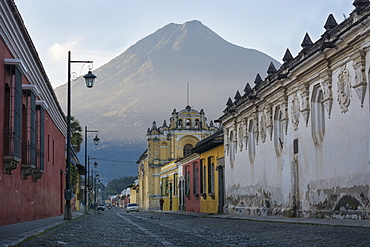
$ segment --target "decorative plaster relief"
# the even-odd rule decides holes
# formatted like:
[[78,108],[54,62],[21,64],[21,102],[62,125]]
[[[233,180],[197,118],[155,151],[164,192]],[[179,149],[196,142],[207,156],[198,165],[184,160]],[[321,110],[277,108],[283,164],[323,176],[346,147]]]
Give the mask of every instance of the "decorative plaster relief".
[[299,119],[300,113],[299,104],[299,100],[296,94],[295,94],[293,98],[291,108],[291,112],[292,120],[293,128],[296,132],[298,129]]
[[234,131],[233,135],[234,134],[233,138],[233,142],[234,152],[237,153],[237,147],[238,141],[237,136],[238,138],[238,134],[237,131],[238,133],[237,124],[235,120],[234,127]]
[[244,125],[243,132],[243,141],[245,145],[245,149],[247,150],[248,142],[248,120],[246,117],[243,121]]
[[364,50],[360,50],[357,52],[352,56],[353,60],[353,66],[355,73],[355,85],[353,85],[353,87],[360,100],[361,104],[361,107],[363,107],[363,104],[366,93],[367,84],[365,70],[365,52]]
[[239,144],[240,152],[242,152],[243,146],[243,139],[244,135],[243,130],[243,122],[242,120],[239,124],[238,134],[239,140]]
[[306,127],[308,126],[309,115],[310,111],[309,100],[309,94],[308,85],[305,83],[300,86],[300,94],[301,98],[300,103],[300,111],[305,119]]
[[[257,143],[256,136],[259,137],[258,136],[258,124],[257,126],[258,118],[257,120],[256,118],[249,121],[248,128],[249,135],[248,144],[249,152],[248,150],[250,162],[252,164],[254,163],[255,155],[256,141]],[[257,135],[255,134],[255,130],[257,129]]]
[[281,114],[281,120],[282,128],[284,131],[286,136],[287,132],[288,124],[288,106],[286,102],[285,102],[280,105],[281,112],[282,116]]
[[264,111],[263,110],[261,115],[260,122],[260,132],[262,141],[264,144],[266,137],[266,127],[267,129],[266,120],[266,115]]
[[227,156],[229,156],[229,129],[227,128],[225,128],[224,135],[225,144],[224,145],[225,150],[224,150]]
[[258,118],[258,112],[257,112],[253,114],[253,117],[254,121],[253,122],[254,126],[253,135],[257,146],[258,144],[259,129]]
[[332,71],[329,69],[324,69],[323,72],[321,72],[319,76],[320,78],[320,84],[322,91],[323,96],[322,97],[323,99],[321,103],[323,103],[324,107],[328,113],[328,118],[330,118],[333,101],[332,86]]
[[270,139],[271,141],[272,139],[272,131],[273,127],[272,114],[272,106],[273,105],[269,104],[265,106],[266,114],[266,126]]
[[338,77],[338,92],[337,90],[338,96],[338,101],[341,109],[341,113],[345,113],[348,111],[348,107],[350,103],[351,92],[350,91],[350,75],[348,70],[345,65],[341,67],[340,73]]

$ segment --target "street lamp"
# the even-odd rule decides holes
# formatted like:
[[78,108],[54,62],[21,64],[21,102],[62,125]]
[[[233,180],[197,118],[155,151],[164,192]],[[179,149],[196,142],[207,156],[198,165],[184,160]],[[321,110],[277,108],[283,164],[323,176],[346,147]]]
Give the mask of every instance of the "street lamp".
[[[95,160],[98,158],[90,158],[90,156],[88,156],[87,160],[88,158],[87,164],[88,170],[87,172],[88,176],[87,180],[88,184],[90,184],[94,185],[94,181],[93,177],[91,183],[90,180],[90,159],[95,159]],[[93,201],[91,197],[88,193],[87,196],[87,197],[89,201],[90,201],[92,202],[88,202],[90,203],[85,205],[87,205],[91,204]],[[93,164],[95,169],[96,167],[97,169],[98,163],[96,161]],[[92,186],[92,190],[94,193],[94,186]],[[92,173],[93,175],[93,171],[92,169]],[[91,198],[91,200],[89,199]]]
[[[69,50],[68,55],[68,79],[67,102],[67,147],[66,170],[67,173],[66,178],[66,188],[64,192],[64,196],[66,201],[65,205],[64,214],[64,220],[72,220],[72,208],[71,206],[72,192],[70,180],[70,170],[69,165],[70,167],[71,151],[71,95],[71,63],[82,63],[84,64],[88,63],[90,64],[94,62],[90,61],[71,61],[71,53]],[[91,72],[84,76],[87,88],[91,88],[96,77]]]
[[[89,130],[88,131],[87,126],[85,126],[85,189],[84,194],[85,202],[84,213],[87,213],[87,204],[88,206],[87,199],[88,201],[87,192],[87,179],[86,179],[89,172],[88,164],[89,164],[88,160],[87,151],[87,133],[89,132],[93,132],[97,133],[98,131],[93,130]],[[95,145],[98,145],[100,139],[98,137],[96,133],[96,137],[93,140]]]

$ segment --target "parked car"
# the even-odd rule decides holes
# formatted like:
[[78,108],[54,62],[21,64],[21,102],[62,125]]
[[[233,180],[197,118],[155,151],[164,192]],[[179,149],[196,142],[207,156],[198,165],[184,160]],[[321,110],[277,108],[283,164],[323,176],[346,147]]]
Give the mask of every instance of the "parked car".
[[97,210],[100,210],[105,211],[105,205],[104,204],[100,204],[97,206]]
[[129,203],[126,208],[127,212],[134,211],[138,212],[139,211],[139,207],[138,204],[134,203]]

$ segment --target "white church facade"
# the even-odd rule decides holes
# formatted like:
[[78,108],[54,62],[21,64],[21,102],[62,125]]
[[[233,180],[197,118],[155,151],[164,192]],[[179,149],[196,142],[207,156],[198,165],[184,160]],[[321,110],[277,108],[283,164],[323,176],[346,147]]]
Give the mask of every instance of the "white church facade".
[[226,202],[224,211],[230,213],[296,216],[303,217],[344,217],[358,219],[370,218],[370,103],[369,99],[370,63],[370,3],[366,0],[356,0],[353,4],[355,8],[348,18],[338,24],[331,14],[324,25],[325,31],[319,40],[312,42],[307,32],[302,43],[302,49],[297,56],[293,57],[288,48],[283,59],[284,64],[277,70],[272,63],[268,69],[268,75],[264,80],[257,74],[253,89],[247,84],[242,95],[238,90],[233,101],[229,98],[224,114],[218,119],[224,128],[225,162],[225,186]]

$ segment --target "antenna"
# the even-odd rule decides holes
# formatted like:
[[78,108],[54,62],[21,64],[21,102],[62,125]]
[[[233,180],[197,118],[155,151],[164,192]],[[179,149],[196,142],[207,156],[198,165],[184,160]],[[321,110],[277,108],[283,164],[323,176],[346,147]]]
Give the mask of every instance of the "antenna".
[[187,82],[187,105],[189,105],[189,82]]

